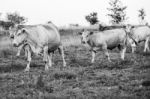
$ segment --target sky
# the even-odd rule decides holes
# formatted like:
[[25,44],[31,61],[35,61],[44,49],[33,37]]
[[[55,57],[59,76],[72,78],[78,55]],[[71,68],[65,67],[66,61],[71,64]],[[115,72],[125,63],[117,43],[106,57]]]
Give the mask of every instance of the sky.
[[[47,22],[47,21],[51,21],[58,26],[65,26],[69,24],[89,25],[89,23],[85,20],[85,16],[92,12],[97,12],[98,14],[98,19],[102,22],[108,24],[110,19],[107,15],[110,12],[106,9],[110,7],[108,3],[111,0],[0,0],[0,13],[2,13],[1,18],[3,19],[6,15],[6,13],[18,12],[21,15],[26,17],[27,19],[28,17],[28,22],[25,24],[43,24]],[[144,8],[146,12],[146,19],[150,24],[150,0],[121,0],[124,6],[125,4],[128,8],[126,9],[127,15],[129,18],[127,22],[133,24],[137,24],[138,22],[138,10],[142,8]]]

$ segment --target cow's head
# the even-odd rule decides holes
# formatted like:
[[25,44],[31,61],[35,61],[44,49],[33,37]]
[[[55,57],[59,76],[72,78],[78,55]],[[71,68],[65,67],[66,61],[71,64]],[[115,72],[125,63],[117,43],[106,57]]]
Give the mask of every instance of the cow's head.
[[127,34],[130,34],[131,33],[131,29],[134,27],[132,26],[128,24],[128,25],[125,26],[125,30]]
[[137,44],[137,42],[134,36],[132,28],[133,30],[134,26],[132,26],[128,24],[128,25],[125,26],[125,32],[126,32],[128,36],[128,41],[130,45],[131,43],[131,46],[136,46]]
[[9,29],[9,37],[10,39],[14,39],[14,35],[16,34],[17,30],[22,29],[20,27],[23,25],[15,25],[13,28]]
[[24,43],[25,43],[27,36],[27,30],[24,28],[20,29],[15,31],[17,32],[13,33],[13,36],[11,38],[14,40],[12,42],[13,46],[17,47]]
[[83,30],[80,32],[79,33],[81,36],[81,43],[85,44],[86,42],[87,44],[88,38],[89,36],[93,34],[94,33],[89,31]]

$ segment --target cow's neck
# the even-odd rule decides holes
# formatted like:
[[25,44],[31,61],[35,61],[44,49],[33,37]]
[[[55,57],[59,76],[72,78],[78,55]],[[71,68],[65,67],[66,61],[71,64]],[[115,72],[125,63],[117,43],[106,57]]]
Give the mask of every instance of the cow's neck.
[[90,40],[91,36],[90,36],[88,37],[87,38],[87,44],[91,46],[91,44]]

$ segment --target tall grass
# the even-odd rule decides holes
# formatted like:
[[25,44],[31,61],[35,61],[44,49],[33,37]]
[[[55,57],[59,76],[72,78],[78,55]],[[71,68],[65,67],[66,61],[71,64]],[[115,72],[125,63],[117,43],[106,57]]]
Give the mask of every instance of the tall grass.
[[11,41],[8,36],[1,36],[0,39],[0,57],[6,58],[11,55],[15,55],[15,54],[17,51],[17,49],[13,47]]
[[80,37],[78,36],[63,36],[62,38],[62,42],[63,46],[67,46],[65,47],[72,46],[77,46],[81,45]]

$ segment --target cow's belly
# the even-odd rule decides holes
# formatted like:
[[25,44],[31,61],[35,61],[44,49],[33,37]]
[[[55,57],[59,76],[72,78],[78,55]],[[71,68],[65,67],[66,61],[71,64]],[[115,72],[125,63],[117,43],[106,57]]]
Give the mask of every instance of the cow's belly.
[[145,36],[137,35],[135,38],[136,41],[140,43],[141,42],[146,40],[147,36]]
[[48,51],[50,52],[54,52],[57,48],[58,50],[58,48],[60,44],[58,43],[52,43],[48,44]]
[[106,46],[108,47],[106,48],[111,50],[119,46],[120,45],[122,44],[118,42],[114,43],[110,42],[112,43],[100,42],[102,43],[98,42],[100,43],[94,43],[93,42],[92,47],[96,47],[97,48],[102,49],[102,47]]
[[108,45],[107,48],[108,49],[112,50],[113,49],[117,47],[118,47],[119,44],[115,44],[113,45]]
[[112,49],[116,47],[120,44],[123,43],[123,40],[117,39],[110,39],[112,40],[107,40],[106,43],[108,48]]

